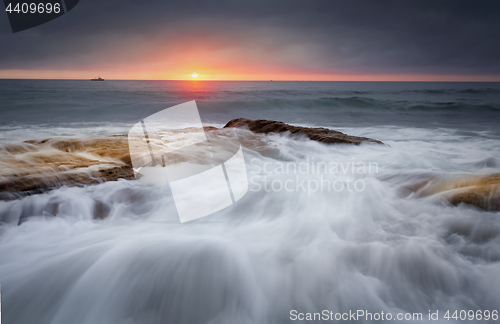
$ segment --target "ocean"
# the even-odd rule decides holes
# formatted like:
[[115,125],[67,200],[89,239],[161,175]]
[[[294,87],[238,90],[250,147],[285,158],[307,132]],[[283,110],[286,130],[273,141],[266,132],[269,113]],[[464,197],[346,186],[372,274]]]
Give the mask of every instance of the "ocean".
[[341,128],[348,127],[364,127],[403,126],[420,128],[439,128],[496,132],[500,105],[500,83],[400,82],[274,82],[184,81],[118,81],[90,82],[84,80],[0,80],[0,135],[2,140],[20,140],[37,138],[43,136],[102,135],[124,133],[137,121],[158,111],[186,101],[197,100],[202,120],[207,125],[223,125],[232,118],[272,119],[295,124]]
[[[0,80],[0,159],[10,153],[4,148],[28,140],[52,138],[90,138],[126,134],[133,125],[153,113],[183,102],[196,100],[203,125],[221,127],[234,118],[275,120],[299,126],[323,127],[382,141],[385,145],[328,145],[284,134],[240,134],[249,178],[249,190],[240,201],[216,213],[181,225],[169,187],[150,187],[133,180],[120,180],[82,187],[65,187],[0,203],[0,278],[3,322],[25,324],[38,323],[289,323],[293,314],[330,312],[343,314],[352,311],[391,314],[394,319],[374,320],[360,316],[353,323],[393,322],[398,314],[423,314],[421,322],[450,322],[442,317],[458,310],[456,322],[495,323],[493,312],[500,311],[500,212],[483,210],[466,204],[454,206],[438,195],[420,197],[407,189],[427,179],[451,179],[500,173],[500,83],[400,82],[318,82],[134,81]],[[359,185],[327,190],[298,185],[302,182],[320,184],[326,181]],[[94,219],[93,210],[97,199],[110,209],[105,219]],[[460,312],[490,312],[488,318],[460,318]],[[439,312],[439,321],[428,320],[428,312]],[[301,165],[310,168],[303,172],[293,168]],[[289,191],[278,184],[292,183]],[[333,322],[324,317],[315,322]],[[329,166],[320,172],[319,165]]]

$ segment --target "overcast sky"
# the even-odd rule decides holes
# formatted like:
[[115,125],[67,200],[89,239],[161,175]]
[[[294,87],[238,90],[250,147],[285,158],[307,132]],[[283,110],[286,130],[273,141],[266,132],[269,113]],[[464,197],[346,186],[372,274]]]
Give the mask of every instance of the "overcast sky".
[[367,1],[297,0],[275,1],[271,0],[151,1],[129,0],[80,0],[79,4],[70,12],[59,18],[40,26],[14,34],[10,28],[6,14],[0,14],[0,77],[57,78],[87,78],[100,75],[109,79],[186,79],[195,71],[202,79],[401,80],[500,80],[500,1]]

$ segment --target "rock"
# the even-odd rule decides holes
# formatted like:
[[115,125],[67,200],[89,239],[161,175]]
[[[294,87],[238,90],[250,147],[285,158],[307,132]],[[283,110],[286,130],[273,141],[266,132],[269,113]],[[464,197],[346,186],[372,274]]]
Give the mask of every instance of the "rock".
[[[17,199],[23,196],[40,193],[64,186],[82,186],[121,179],[131,180],[135,178],[132,168],[127,135],[117,135],[104,138],[78,139],[55,139],[31,140],[23,143],[0,146],[0,200],[6,200]],[[357,145],[365,142],[382,144],[382,142],[368,138],[351,136],[335,131],[323,128],[311,128],[294,126],[275,121],[259,120],[254,121],[242,118],[232,120],[223,128],[240,127],[248,128],[251,132],[264,134],[271,133],[289,132],[295,135],[304,136],[312,140],[324,143],[340,143]],[[169,130],[161,133],[171,133],[173,140],[178,140],[184,134],[200,131],[196,127],[176,130]],[[213,135],[224,136],[225,131],[208,125],[203,129]],[[172,156],[169,162],[176,163],[183,162],[182,157]]]
[[99,200],[95,200],[94,203],[95,203],[94,207],[94,211],[93,213],[94,219],[105,219],[109,214],[111,210],[110,206],[107,204]]
[[411,188],[406,188],[414,191],[417,197],[423,197],[434,196],[446,199],[453,205],[465,204],[472,205],[487,211],[500,211],[500,174],[494,174],[486,176],[465,176],[457,178],[445,179],[432,178],[425,181],[420,182]]
[[265,120],[251,120],[244,118],[237,119],[234,119],[228,122],[223,128],[245,128],[255,133],[260,133],[264,134],[273,133],[280,133],[289,132],[292,134],[300,136],[305,136],[311,140],[329,144],[351,144],[358,145],[362,143],[371,143],[384,144],[380,141],[364,137],[359,137],[347,135],[341,132],[336,131],[324,128],[312,128],[289,125],[282,122]]
[[[12,200],[28,195],[41,193],[64,186],[83,186],[121,179],[131,180],[135,179],[129,149],[128,135],[115,135],[105,138],[73,139],[55,139],[31,140],[23,143],[0,146],[0,200]],[[198,131],[194,127],[184,129],[167,131],[176,135]],[[209,126],[204,128],[206,132],[217,130],[217,128]]]
[[124,165],[124,166],[109,168],[97,171],[92,173],[92,177],[93,176],[98,179],[102,179],[105,181],[115,181],[119,179],[134,180],[135,176],[131,166],[129,165]]
[[45,192],[63,186],[81,186],[99,183],[106,181],[114,181],[120,178],[127,179],[135,179],[131,164],[128,148],[128,141],[126,136],[113,136],[106,138],[82,139],[51,139],[26,141],[22,144],[7,145],[0,148],[0,200],[16,199],[23,196]]

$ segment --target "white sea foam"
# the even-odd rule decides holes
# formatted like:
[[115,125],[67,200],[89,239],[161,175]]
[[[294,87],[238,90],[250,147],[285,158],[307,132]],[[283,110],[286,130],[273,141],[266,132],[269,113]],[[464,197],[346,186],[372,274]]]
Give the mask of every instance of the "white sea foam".
[[[239,139],[245,148],[249,177],[260,175],[279,182],[299,179],[343,181],[348,177],[365,182],[363,191],[251,191],[230,207],[196,221],[180,224],[169,187],[151,187],[124,180],[85,187],[63,188],[17,200],[0,202],[0,278],[3,322],[20,324],[133,323],[290,323],[289,311],[316,312],[325,309],[340,313],[358,309],[374,312],[422,312],[426,323],[428,311],[459,310],[500,310],[500,213],[479,211],[473,207],[451,205],[434,197],[418,198],[402,194],[401,189],[431,176],[491,174],[500,172],[500,88],[499,83],[229,82],[109,81],[102,83],[61,80],[0,80],[0,144],[63,136],[103,136],[128,133],[129,128],[143,118],[174,104],[196,99],[204,125],[222,126],[232,118],[272,119],[300,125],[332,128],[353,135],[375,138],[389,145],[330,146],[285,135],[250,136]],[[253,158],[257,166],[305,162],[308,158],[320,163],[376,162],[379,170],[371,173],[262,173],[250,162]]]
[[[289,312],[293,309],[303,312],[319,312],[325,309],[338,312],[360,309],[375,312],[422,312],[425,320],[428,311],[500,309],[500,213],[485,212],[464,206],[455,207],[427,198],[402,197],[398,189],[428,175],[500,172],[499,165],[476,163],[487,159],[500,160],[499,141],[474,134],[462,135],[453,130],[379,126],[367,128],[346,128],[341,130],[353,135],[370,136],[390,145],[330,146],[310,141],[293,139],[286,135],[252,136],[243,139],[247,163],[252,159],[261,166],[267,162],[302,162],[312,157],[317,161],[357,161],[376,162],[380,167],[378,173],[349,175],[365,181],[366,190],[349,192],[318,191],[310,195],[301,192],[271,191],[248,192],[239,202],[213,215],[180,225],[169,187],[151,187],[124,180],[81,188],[61,188],[48,193],[0,203],[0,283],[2,287],[2,313],[5,323],[191,323],[289,323]],[[283,181],[294,178],[296,174],[272,173],[266,176]],[[96,205],[108,215],[104,220],[94,220]],[[346,174],[328,173],[329,179],[342,179]],[[249,163],[249,177],[259,171]],[[320,174],[301,175],[315,180]]]

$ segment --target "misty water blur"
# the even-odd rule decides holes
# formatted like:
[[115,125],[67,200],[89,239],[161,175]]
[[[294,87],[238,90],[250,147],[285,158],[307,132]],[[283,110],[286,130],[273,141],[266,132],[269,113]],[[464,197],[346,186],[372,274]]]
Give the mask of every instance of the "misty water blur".
[[[273,119],[301,125],[330,127],[351,135],[372,137],[388,145],[327,145],[287,135],[255,135],[245,131],[238,132],[244,151],[250,183],[248,193],[236,204],[207,217],[181,225],[169,187],[152,187],[124,180],[79,188],[63,188],[17,200],[0,202],[0,284],[2,288],[2,317],[8,323],[289,323],[292,308],[302,312],[365,310],[373,312],[419,312],[455,310],[499,310],[500,306],[500,214],[462,205],[456,207],[432,197],[418,199],[401,194],[401,189],[429,176],[500,173],[500,88],[499,84],[375,83],[232,83],[104,82],[104,89],[81,80],[62,85],[47,81],[11,81],[7,108],[1,107],[3,142],[55,136],[89,136],[124,133],[137,121],[177,101],[197,99],[204,124],[219,126],[236,117]],[[364,191],[348,191],[254,190],[263,178],[283,183],[289,180],[363,180]],[[317,163],[373,162],[379,166],[375,173],[314,173],[302,174],[274,172],[278,162],[299,164],[313,160]],[[97,204],[108,211],[106,219],[94,219]],[[33,87],[32,98],[23,98],[23,87]],[[62,92],[57,100],[50,91],[54,88]]]

